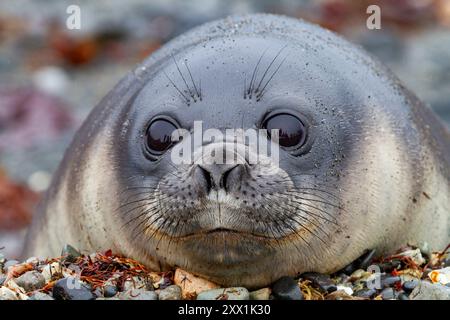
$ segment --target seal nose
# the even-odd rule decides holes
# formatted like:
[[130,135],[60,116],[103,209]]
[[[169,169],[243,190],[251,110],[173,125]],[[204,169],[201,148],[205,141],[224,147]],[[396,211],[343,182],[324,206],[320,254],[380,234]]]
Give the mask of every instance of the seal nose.
[[203,179],[206,184],[207,192],[213,189],[217,190],[222,188],[226,191],[228,191],[233,183],[237,182],[236,181],[242,174],[243,164],[215,164],[207,165],[201,164],[203,165],[197,165],[197,168]]

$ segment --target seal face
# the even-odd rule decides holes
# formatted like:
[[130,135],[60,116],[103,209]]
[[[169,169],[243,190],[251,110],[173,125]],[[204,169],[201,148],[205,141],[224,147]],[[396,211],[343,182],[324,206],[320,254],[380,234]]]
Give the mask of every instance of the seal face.
[[[342,268],[369,248],[387,252],[407,243],[419,245],[426,241],[432,248],[441,249],[449,240],[449,133],[430,110],[425,107],[386,70],[363,52],[332,33],[298,20],[270,15],[253,15],[220,20],[197,28],[167,44],[118,84],[94,110],[78,133],[67,153],[28,236],[27,254],[54,255],[67,242],[86,250],[112,249],[141,261],[153,268],[181,267],[225,285],[264,286],[283,276],[309,271],[332,272]],[[231,129],[266,130],[265,142],[272,142],[271,132],[278,132],[278,159],[258,158],[260,152],[239,136],[225,136],[221,142],[213,138]],[[201,121],[200,133],[209,132],[198,144],[189,145],[193,161],[173,162],[183,144],[171,135],[178,130],[197,135],[196,121]],[[217,163],[217,158],[232,158],[240,161]]]

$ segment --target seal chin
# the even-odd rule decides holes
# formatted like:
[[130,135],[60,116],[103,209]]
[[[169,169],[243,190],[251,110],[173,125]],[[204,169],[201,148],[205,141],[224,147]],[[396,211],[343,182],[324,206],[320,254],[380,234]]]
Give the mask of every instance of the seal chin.
[[217,264],[230,266],[242,263],[258,261],[258,258],[266,257],[272,253],[276,239],[263,235],[223,228],[217,228],[196,233],[186,235],[177,238],[177,242],[184,248],[183,252],[188,255],[195,261],[204,261],[205,264],[213,265]]

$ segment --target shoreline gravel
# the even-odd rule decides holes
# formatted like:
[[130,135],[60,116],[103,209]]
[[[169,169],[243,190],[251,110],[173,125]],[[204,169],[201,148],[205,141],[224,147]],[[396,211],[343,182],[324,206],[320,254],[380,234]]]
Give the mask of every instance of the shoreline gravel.
[[195,300],[385,300],[450,300],[450,244],[444,251],[429,253],[413,247],[402,248],[394,255],[376,258],[374,250],[369,250],[359,258],[340,271],[330,275],[309,272],[295,277],[282,277],[270,286],[252,291],[242,287],[225,288],[181,269],[177,269],[166,272],[155,272],[134,260],[114,254],[110,251],[93,253],[89,255],[82,254],[70,245],[66,245],[62,251],[61,257],[43,260],[32,257],[23,262],[5,259],[0,253],[0,300]]

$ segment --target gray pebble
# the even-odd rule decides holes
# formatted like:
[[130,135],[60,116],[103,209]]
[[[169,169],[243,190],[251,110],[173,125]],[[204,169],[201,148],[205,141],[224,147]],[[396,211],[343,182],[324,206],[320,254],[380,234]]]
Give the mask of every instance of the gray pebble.
[[373,297],[377,292],[375,289],[371,289],[365,288],[360,290],[359,290],[354,293],[354,296],[364,298],[369,298],[369,299]]
[[395,292],[393,288],[386,288],[382,290],[381,293],[380,293],[384,301],[385,300],[390,300],[395,299]]
[[19,277],[15,280],[17,284],[18,285],[23,288],[26,292],[28,292],[40,289],[45,285],[45,279],[43,275],[39,272],[37,271],[28,271]]
[[118,299],[123,300],[158,300],[158,296],[157,295],[154,291],[150,291],[142,289],[129,289],[129,290],[122,292],[120,292],[117,296]]
[[375,250],[366,250],[361,256],[341,270],[344,274],[351,275],[355,270],[360,269],[366,270],[369,266],[375,254]]
[[102,288],[98,287],[94,290],[93,289],[93,294],[97,297],[103,297],[104,295]]
[[103,293],[104,297],[109,298],[110,298],[116,295],[118,291],[117,286],[110,285],[106,285],[103,289]]
[[444,261],[444,267],[450,267],[450,254],[449,254]]
[[382,276],[381,281],[381,283],[382,287],[386,288],[391,287],[395,284],[399,282],[401,282],[401,278],[398,276]]
[[450,300],[450,288],[444,286],[439,284],[433,284],[427,281],[421,281],[415,289],[411,293],[409,297],[412,300]]
[[403,292],[402,292],[398,294],[398,300],[409,300],[409,298],[407,294]]
[[67,262],[74,262],[78,259],[77,258],[81,256],[81,253],[73,247],[70,245],[66,244],[63,249],[61,253],[61,256],[64,256],[64,261]]
[[54,300],[51,296],[42,292],[36,291],[38,292],[33,293],[29,298],[31,300]]
[[6,279],[6,276],[2,275],[0,275],[0,286],[2,286]]
[[282,300],[303,300],[303,295],[297,283],[293,278],[289,277],[282,277],[273,284],[272,289],[273,296],[277,299]]
[[405,281],[402,286],[404,290],[404,291],[409,293],[412,292],[419,283],[419,280],[414,279],[414,280]]
[[15,265],[19,264],[19,261],[15,260],[10,260],[6,261],[3,265],[3,268],[5,272],[7,272],[8,268]]
[[94,300],[96,297],[86,285],[77,279],[72,277],[68,277],[57,281],[54,286],[52,291],[53,297],[57,300]]
[[223,288],[207,290],[202,292],[197,296],[197,300],[249,300],[249,293],[247,289],[242,287],[233,287],[229,288]]
[[18,300],[18,295],[12,290],[6,287],[0,287],[0,300]]
[[179,286],[175,285],[172,285],[160,290],[159,296],[159,300],[181,300],[181,289]]

